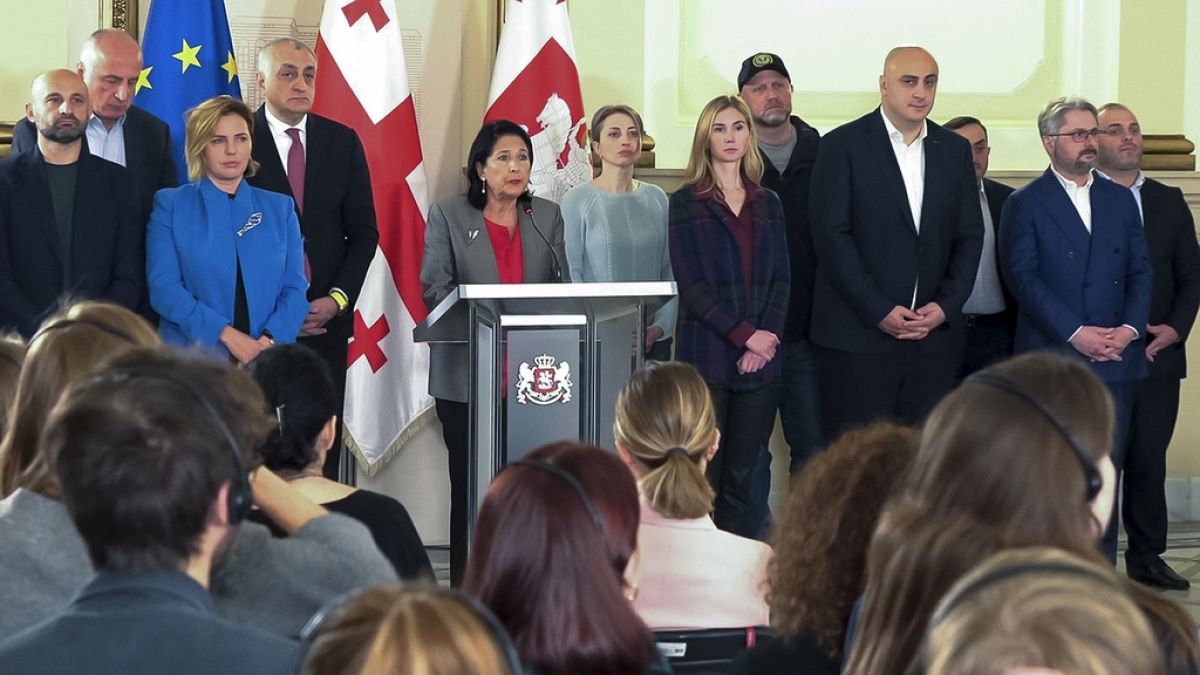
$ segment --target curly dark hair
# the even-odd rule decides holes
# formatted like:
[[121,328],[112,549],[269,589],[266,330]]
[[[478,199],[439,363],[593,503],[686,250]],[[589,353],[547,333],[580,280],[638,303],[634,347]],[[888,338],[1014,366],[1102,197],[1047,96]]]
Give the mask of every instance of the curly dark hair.
[[867,549],[883,506],[915,458],[920,436],[916,429],[880,421],[865,428],[848,431],[811,459],[793,481],[789,494],[788,505],[775,530],[773,541],[774,557],[770,567],[768,599],[774,627],[783,637],[809,636],[830,658],[840,658],[844,635],[853,602],[864,590]]

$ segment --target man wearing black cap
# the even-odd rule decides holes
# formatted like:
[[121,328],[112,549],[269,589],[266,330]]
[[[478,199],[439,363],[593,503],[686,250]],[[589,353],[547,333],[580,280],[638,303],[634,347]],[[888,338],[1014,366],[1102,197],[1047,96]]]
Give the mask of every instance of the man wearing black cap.
[[791,450],[790,469],[795,472],[812,453],[820,440],[816,376],[808,335],[814,274],[812,241],[808,218],[809,184],[820,138],[819,133],[797,116],[791,115],[793,88],[787,68],[778,55],[761,52],[744,59],[737,80],[739,92],[749,108],[758,134],[759,149],[765,159],[762,185],[777,193],[782,202],[785,213],[792,279],[787,318],[781,346],[784,371],[784,391],[779,408],[785,438]]

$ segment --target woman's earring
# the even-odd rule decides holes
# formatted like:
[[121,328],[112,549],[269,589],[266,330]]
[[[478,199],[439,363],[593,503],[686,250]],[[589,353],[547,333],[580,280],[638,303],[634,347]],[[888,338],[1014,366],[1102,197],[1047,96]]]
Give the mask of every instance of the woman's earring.
[[487,195],[486,194],[486,183],[482,183],[484,184],[481,184],[481,194]]

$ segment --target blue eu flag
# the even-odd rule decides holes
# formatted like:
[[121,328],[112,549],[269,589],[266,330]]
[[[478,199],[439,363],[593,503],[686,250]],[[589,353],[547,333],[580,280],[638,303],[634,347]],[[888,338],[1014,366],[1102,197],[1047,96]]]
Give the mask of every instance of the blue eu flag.
[[181,185],[187,182],[187,171],[184,156],[185,128],[184,113],[205,99],[224,93],[240,99],[240,86],[229,27],[223,0],[153,0],[150,7],[142,45],[143,53],[143,68],[136,88],[135,103],[141,108],[156,115],[170,125],[173,151]]

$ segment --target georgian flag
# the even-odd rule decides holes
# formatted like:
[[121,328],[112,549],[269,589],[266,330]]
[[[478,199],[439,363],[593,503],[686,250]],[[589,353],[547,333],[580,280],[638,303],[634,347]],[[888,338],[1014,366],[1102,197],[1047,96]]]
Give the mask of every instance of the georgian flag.
[[375,473],[432,414],[433,400],[427,394],[429,348],[412,341],[412,329],[426,317],[419,279],[428,199],[415,110],[406,73],[401,36],[394,0],[326,0],[316,48],[318,67],[314,112],[355,128],[363,144],[371,176],[380,241],[354,309],[354,336],[349,344],[344,436],[348,447],[370,475]]
[[485,121],[508,119],[526,128],[533,142],[534,154],[530,185],[535,195],[558,202],[569,188],[590,181],[592,177],[586,125],[570,27],[565,0],[507,0],[505,22],[498,47]]

